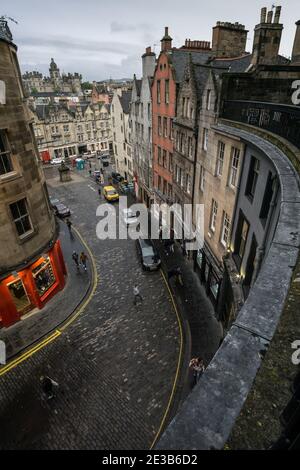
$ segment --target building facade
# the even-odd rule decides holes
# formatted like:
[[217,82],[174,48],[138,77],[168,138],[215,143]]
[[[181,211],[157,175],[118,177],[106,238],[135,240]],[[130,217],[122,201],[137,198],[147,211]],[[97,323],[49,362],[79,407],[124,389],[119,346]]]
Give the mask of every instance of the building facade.
[[51,58],[51,62],[49,68],[49,77],[44,77],[41,73],[36,71],[30,72],[26,72],[22,77],[26,91],[30,94],[40,92],[65,92],[78,94],[82,95],[81,83],[82,81],[82,76],[77,72],[73,74],[68,73],[67,75],[61,74],[59,69],[53,58]]
[[8,327],[34,308],[41,308],[56,292],[64,287],[66,270],[60,245],[57,226],[49,201],[44,175],[40,167],[37,148],[32,124],[24,96],[24,91],[17,56],[17,47],[13,44],[11,34],[6,21],[0,19],[0,79],[4,84],[5,100],[2,96],[0,107],[0,237],[1,241],[0,262],[0,326]]
[[131,91],[115,91],[113,97],[111,105],[111,119],[112,139],[116,170],[119,173],[127,180],[133,181],[133,166],[132,151],[129,122],[129,113],[131,97]]
[[142,71],[143,69],[142,79],[138,80],[134,76],[130,108],[129,125],[133,155],[135,189],[137,198],[145,203],[149,207],[152,196],[152,180],[153,176],[152,161],[152,115],[151,92],[151,83],[154,73],[156,58],[150,47],[148,47],[142,57]]
[[81,102],[77,103],[71,103],[66,100],[60,100],[60,103],[53,103],[46,105],[35,105],[31,106],[31,111],[34,122],[34,130],[41,158],[45,162],[52,160],[54,158],[66,158],[88,152],[98,152],[110,150],[112,138],[110,124],[110,105],[106,105],[98,103],[93,105]]

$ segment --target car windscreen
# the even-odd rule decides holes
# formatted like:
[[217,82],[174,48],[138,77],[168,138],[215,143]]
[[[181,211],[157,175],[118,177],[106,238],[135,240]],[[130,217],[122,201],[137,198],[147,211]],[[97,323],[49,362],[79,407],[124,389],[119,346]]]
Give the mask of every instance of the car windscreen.
[[150,246],[146,246],[148,247],[143,247],[142,249],[142,253],[143,257],[153,257],[154,255],[154,251],[152,247]]

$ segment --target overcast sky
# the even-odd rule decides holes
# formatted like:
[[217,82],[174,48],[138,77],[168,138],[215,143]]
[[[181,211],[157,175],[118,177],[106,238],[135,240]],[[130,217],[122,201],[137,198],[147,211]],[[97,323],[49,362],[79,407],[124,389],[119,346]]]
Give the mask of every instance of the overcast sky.
[[[260,9],[264,6],[271,8],[272,2],[261,0],[209,0],[52,0],[45,2],[38,0],[1,0],[0,12],[16,19],[19,24],[9,23],[17,46],[22,71],[38,70],[47,75],[52,56],[62,72],[80,72],[85,80],[100,80],[111,77],[116,78],[131,77],[135,73],[139,76],[141,72],[141,56],[146,46],[153,46],[158,53],[160,49],[160,42],[165,26],[169,26],[169,31],[172,37],[174,46],[181,46],[186,38],[211,41],[212,27],[218,21],[238,21],[246,26],[249,31],[248,35],[247,50],[251,52],[254,26],[259,23]],[[299,0],[281,0],[282,10],[281,21],[284,25],[281,47],[281,54],[290,57],[295,33],[295,22],[300,19]]]

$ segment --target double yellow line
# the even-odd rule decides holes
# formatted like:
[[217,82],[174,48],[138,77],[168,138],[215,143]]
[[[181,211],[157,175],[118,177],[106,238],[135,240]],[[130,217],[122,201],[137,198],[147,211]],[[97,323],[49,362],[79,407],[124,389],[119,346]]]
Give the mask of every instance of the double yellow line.
[[96,266],[94,258],[90,249],[87,245],[80,233],[73,226],[73,230],[75,231],[81,242],[85,247],[90,257],[93,273],[93,283],[92,288],[86,300],[72,316],[65,322],[61,328],[55,330],[55,332],[50,335],[46,338],[24,353],[4,366],[0,368],[0,376],[5,374],[46,346],[61,335],[64,330],[72,323],[76,320],[78,316],[82,313],[90,301],[93,296],[97,286],[98,280]]

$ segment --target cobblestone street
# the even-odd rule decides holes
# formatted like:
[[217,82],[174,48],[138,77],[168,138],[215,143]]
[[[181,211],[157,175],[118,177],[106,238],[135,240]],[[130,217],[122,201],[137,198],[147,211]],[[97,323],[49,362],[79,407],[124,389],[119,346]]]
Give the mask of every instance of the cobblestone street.
[[[150,447],[159,428],[170,398],[179,357],[180,341],[179,328],[175,312],[160,273],[144,273],[137,258],[134,240],[111,240],[101,241],[96,238],[96,209],[100,200],[93,180],[76,176],[73,181],[65,185],[57,184],[57,176],[50,169],[48,183],[50,192],[71,208],[73,222],[91,249],[97,266],[98,284],[92,299],[81,315],[53,342],[7,373],[0,377],[0,440],[2,449],[146,449]],[[54,400],[46,401],[42,398],[39,377],[46,373],[60,384],[57,396]],[[142,306],[134,307],[132,290],[135,282],[139,284],[144,301]]]

